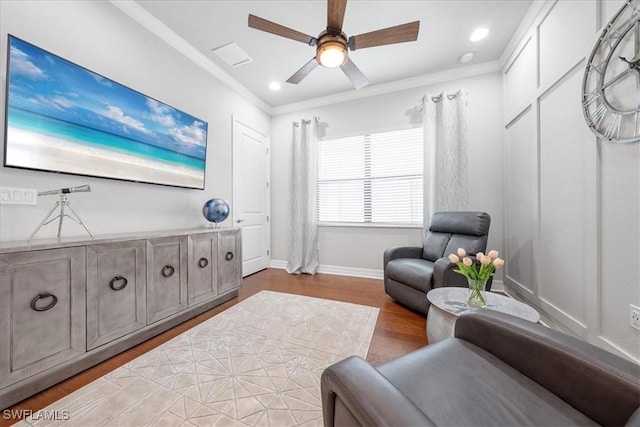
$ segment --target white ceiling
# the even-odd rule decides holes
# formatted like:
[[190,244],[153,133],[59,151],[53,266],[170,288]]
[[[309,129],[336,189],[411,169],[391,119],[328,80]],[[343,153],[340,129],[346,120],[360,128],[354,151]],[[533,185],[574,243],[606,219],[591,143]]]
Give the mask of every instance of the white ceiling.
[[[315,55],[315,48],[299,42],[249,28],[246,22],[250,13],[315,37],[326,28],[326,0],[293,0],[285,1],[247,0],[206,1],[199,0],[137,0],[138,4],[268,105],[275,107],[354,90],[350,82],[340,69],[326,69],[319,66],[297,86],[285,82],[290,76]],[[343,27],[347,37],[416,20],[421,21],[418,41],[358,50],[349,53],[350,57],[367,77],[372,86],[498,60],[531,4],[533,0],[348,0]],[[218,58],[211,50],[231,42],[235,42],[253,59],[249,63],[232,68]],[[474,43],[468,40],[471,32],[480,25],[490,29],[490,35],[482,41]],[[459,57],[469,51],[474,51],[475,57],[469,64],[459,63]],[[275,92],[267,87],[271,81],[281,82],[282,90]]]

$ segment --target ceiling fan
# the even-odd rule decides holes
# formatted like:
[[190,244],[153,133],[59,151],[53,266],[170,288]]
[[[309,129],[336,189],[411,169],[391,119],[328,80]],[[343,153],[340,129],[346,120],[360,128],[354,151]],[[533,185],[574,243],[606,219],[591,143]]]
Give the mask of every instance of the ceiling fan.
[[340,67],[355,87],[359,89],[370,83],[365,76],[348,56],[348,50],[353,50],[412,41],[417,40],[420,21],[416,21],[349,37],[346,36],[342,29],[347,0],[328,0],[327,15],[327,27],[316,38],[287,27],[250,14],[248,18],[249,27],[305,43],[316,48],[316,55],[288,79],[288,83],[297,84],[319,65],[329,68]]

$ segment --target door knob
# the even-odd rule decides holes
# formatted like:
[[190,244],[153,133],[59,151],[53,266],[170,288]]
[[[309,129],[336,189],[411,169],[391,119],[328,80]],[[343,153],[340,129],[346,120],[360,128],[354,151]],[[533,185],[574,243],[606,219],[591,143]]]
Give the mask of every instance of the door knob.
[[243,219],[239,219],[235,221],[238,223],[240,223],[246,221]]

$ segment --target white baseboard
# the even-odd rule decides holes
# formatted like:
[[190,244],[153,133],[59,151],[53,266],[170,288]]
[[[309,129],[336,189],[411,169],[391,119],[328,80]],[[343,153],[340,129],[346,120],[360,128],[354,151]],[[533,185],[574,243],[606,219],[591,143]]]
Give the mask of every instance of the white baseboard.
[[[327,265],[320,265],[318,271],[319,273],[339,275],[357,277],[379,279],[383,279],[383,271],[374,269],[358,268],[341,266]],[[271,260],[270,268],[286,269],[287,261],[279,260]]]
[[[318,273],[341,275],[347,276],[380,279],[384,279],[384,274],[383,270],[369,269],[330,265],[320,265]],[[499,280],[494,280],[492,283],[491,292],[506,294],[504,288],[504,282]],[[281,260],[271,260],[270,268],[286,269],[287,261]]]
[[491,285],[491,292],[506,294],[503,281],[499,280],[494,280]]
[[279,260],[274,260],[272,259],[270,264],[270,268],[282,269],[286,269],[287,261]]

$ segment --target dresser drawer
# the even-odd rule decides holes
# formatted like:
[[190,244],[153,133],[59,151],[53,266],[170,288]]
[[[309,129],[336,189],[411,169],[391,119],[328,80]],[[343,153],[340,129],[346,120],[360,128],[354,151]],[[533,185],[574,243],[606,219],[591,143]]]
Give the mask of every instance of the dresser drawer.
[[86,348],[85,247],[66,248],[13,253],[0,255],[0,344],[0,388],[17,382],[80,355],[84,354]]
[[230,230],[228,231],[222,231],[218,233],[218,292],[220,295],[229,291],[237,289],[240,287],[242,279],[242,264],[241,241],[241,234],[236,230]]
[[212,298],[218,294],[217,285],[217,234],[213,233],[208,233],[204,234],[189,235],[189,242],[188,251],[189,255],[188,276],[188,305],[192,306]]
[[128,334],[146,325],[146,240],[141,240],[91,245],[87,247],[87,351]]
[[179,312],[187,307],[187,235],[177,237],[168,237],[147,239],[147,320],[149,324]]

